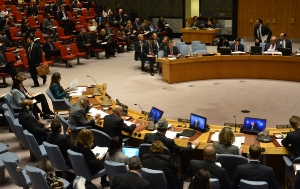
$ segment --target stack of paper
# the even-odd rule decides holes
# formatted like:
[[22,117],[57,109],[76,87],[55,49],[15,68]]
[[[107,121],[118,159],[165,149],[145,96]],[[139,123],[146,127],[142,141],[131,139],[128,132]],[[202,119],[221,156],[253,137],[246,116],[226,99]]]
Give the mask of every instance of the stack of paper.
[[211,135],[211,141],[219,141],[219,132],[215,132],[215,133]]
[[107,152],[108,151],[108,147],[101,147],[97,146],[93,149],[92,150],[95,155],[97,154],[97,157],[95,158],[102,157],[100,158],[104,157],[104,156]]
[[127,126],[129,126],[133,124],[132,122],[128,121],[124,121],[124,124],[125,122]]
[[283,146],[281,143],[281,141],[284,139],[276,139],[278,143],[282,146]]
[[245,143],[245,136],[239,136],[235,137],[235,142],[232,144],[240,148],[241,146],[241,144]]
[[93,116],[97,115],[95,114],[100,114],[100,118],[104,118],[106,115],[110,115],[108,113],[104,112],[101,110],[99,110],[95,108],[91,108],[88,113],[88,115]]

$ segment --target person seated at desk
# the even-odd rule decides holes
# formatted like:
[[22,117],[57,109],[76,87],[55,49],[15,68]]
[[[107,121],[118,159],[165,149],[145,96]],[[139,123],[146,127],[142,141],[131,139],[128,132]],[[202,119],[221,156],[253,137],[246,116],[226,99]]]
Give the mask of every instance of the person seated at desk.
[[277,42],[277,38],[274,36],[272,36],[270,40],[270,43],[267,43],[265,46],[264,52],[265,51],[274,52],[278,52],[280,50],[280,46],[281,46],[279,42]]
[[161,48],[159,49],[165,51],[167,49],[169,41],[169,37],[167,36],[165,36],[162,41],[162,44],[161,42],[159,47]]
[[205,24],[205,28],[216,28],[216,25],[213,18],[209,17],[207,23]]
[[300,157],[300,117],[294,115],[294,116],[291,117],[289,121],[291,126],[293,127],[294,131],[292,132],[288,132],[287,135],[281,142],[282,145],[287,147],[290,145],[291,145],[290,150],[290,159],[293,161],[295,158]]
[[123,163],[126,165],[127,165],[129,161],[129,157],[126,155],[125,155],[122,153],[123,141],[121,136],[117,136],[112,138],[109,145],[108,152],[105,157],[105,160],[112,161],[116,162]]
[[189,153],[193,151],[193,149],[196,149],[200,143],[198,140],[196,140],[192,141],[191,145],[188,145],[188,147],[181,147],[176,144],[173,139],[167,138],[165,135],[167,131],[168,127],[168,123],[166,119],[160,119],[157,124],[157,132],[155,133],[148,133],[146,134],[143,142],[146,143],[151,143],[158,140],[159,141],[161,141],[164,145],[164,146],[168,148],[171,153],[174,153],[180,155]]
[[242,179],[252,181],[266,181],[268,184],[268,188],[271,189],[277,189],[277,183],[273,168],[266,166],[261,164],[259,160],[261,156],[261,148],[258,144],[254,144],[249,147],[249,154],[248,156],[250,160],[249,163],[240,165],[237,167],[234,179],[233,189],[237,189],[239,188],[240,180]]
[[239,148],[236,146],[232,145],[235,141],[235,136],[231,128],[232,127],[223,127],[219,135],[219,141],[217,141],[213,142],[213,146],[214,146],[218,154],[229,154],[238,155],[242,155],[243,150],[242,146],[241,148]]
[[204,189],[209,189],[211,188],[210,183],[210,174],[207,170],[203,169],[200,169],[195,175],[189,187],[189,189],[199,189],[199,187],[200,187]]
[[103,132],[104,132],[110,136],[112,138],[116,136],[121,136],[121,132],[123,131],[129,133],[133,132],[136,127],[136,120],[133,120],[131,125],[129,127],[125,122],[124,124],[124,120],[121,118],[123,110],[122,106],[116,105],[112,110],[113,113],[104,117],[104,121]]
[[178,47],[174,46],[174,43],[171,39],[168,43],[168,45],[164,50],[164,55],[165,57],[172,56],[172,58],[175,54],[175,56],[179,57],[181,56],[181,52],[179,51]]
[[86,115],[90,109],[91,108],[90,103],[87,96],[80,96],[78,99],[77,103],[73,104],[70,109],[69,118],[68,122],[69,122],[70,125],[79,127],[82,126],[92,126],[94,129],[95,127],[95,119],[99,119],[100,118],[100,114],[96,114],[95,117],[88,120],[86,117]]
[[218,44],[217,50],[219,53],[219,48],[222,47],[229,47],[229,45],[230,45],[228,40],[223,36],[221,36],[219,41]]
[[70,88],[68,87],[67,89],[63,89],[63,88],[60,84],[61,78],[61,74],[57,72],[56,72],[52,75],[51,80],[51,82],[49,86],[49,88],[51,91],[54,97],[54,98],[58,99],[62,99],[66,97],[68,92],[70,92]]
[[197,20],[198,18],[199,17],[195,16],[192,18],[192,23],[190,27],[196,27]]
[[233,41],[235,42],[231,44],[230,47],[233,53],[234,52],[245,52],[244,47],[244,45],[240,43],[241,39],[239,38],[237,38]]
[[55,26],[53,22],[53,20],[51,20],[51,15],[49,14],[47,14],[47,18],[45,19],[44,19],[43,23],[40,24],[43,24],[43,32],[44,34],[48,34],[48,32],[52,33],[52,38],[53,36],[54,41],[56,41],[56,29],[52,27],[54,27]]
[[287,39],[286,38],[286,33],[281,33],[280,35],[280,39],[277,39],[277,44],[278,42],[281,46],[279,47],[286,48],[291,48],[292,50],[292,44],[291,40]]

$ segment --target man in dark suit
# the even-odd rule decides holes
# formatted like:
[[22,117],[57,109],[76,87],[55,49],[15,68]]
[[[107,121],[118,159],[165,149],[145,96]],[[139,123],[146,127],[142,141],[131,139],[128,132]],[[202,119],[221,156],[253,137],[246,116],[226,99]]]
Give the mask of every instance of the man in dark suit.
[[233,187],[234,189],[238,189],[239,188],[240,180],[242,179],[252,181],[266,181],[268,184],[269,189],[277,189],[277,184],[273,168],[263,165],[260,163],[259,159],[261,156],[261,147],[258,145],[254,144],[249,147],[249,156],[250,162],[247,164],[239,165],[236,170],[236,172],[234,178],[234,182]]
[[[257,19],[255,23],[254,32],[255,46],[259,46],[259,44],[263,42],[264,43],[265,43],[269,42],[272,35],[272,32],[268,26],[264,24],[263,23],[262,19]],[[267,39],[263,41],[262,42],[262,37],[263,39],[265,35],[266,36],[267,34]]]
[[77,103],[73,104],[71,108],[70,107],[69,119],[68,121],[70,125],[77,126],[90,126],[95,127],[95,119],[99,119],[100,118],[100,114],[97,114],[92,118],[88,120],[86,117],[86,115],[88,112],[90,108],[90,104],[87,96],[80,96]]
[[127,17],[127,15],[122,12],[124,11],[120,8],[115,16],[115,20],[117,21],[117,25],[123,24],[121,25],[125,26],[126,25]]
[[197,140],[192,141],[191,145],[190,145],[187,147],[181,147],[176,144],[173,139],[167,138],[165,135],[167,131],[168,127],[168,122],[164,119],[160,119],[157,124],[157,131],[156,133],[152,133],[146,134],[143,142],[146,143],[151,143],[158,140],[162,142],[164,145],[164,146],[168,148],[171,153],[174,153],[180,155],[189,153],[193,151],[193,149],[197,148],[200,142]]
[[140,20],[139,18],[135,18],[135,21],[132,26],[133,28],[133,29],[137,31],[140,26],[141,25]]
[[241,39],[240,38],[236,38],[234,42],[234,44],[233,42],[230,46],[232,52],[236,52],[241,51],[239,52],[244,52],[244,45],[240,43]]
[[257,124],[254,123],[256,122],[251,122],[248,129],[251,130],[257,130]]
[[86,35],[85,34],[86,32],[84,28],[82,28],[80,33],[77,35],[76,39],[76,43],[79,50],[81,49],[85,49],[83,50],[87,53],[86,54],[85,58],[88,59],[89,59],[90,46],[90,42],[89,44],[88,39]]
[[280,46],[281,46],[279,42],[277,42],[277,38],[274,36],[272,36],[269,44],[268,42],[265,46],[264,52],[265,51],[276,52],[280,50]]
[[33,4],[33,6],[28,7],[27,11],[27,15],[28,17],[33,16],[37,16],[38,15],[38,11],[37,4]]
[[[143,60],[142,61],[143,57],[143,53],[145,50],[144,51],[146,41],[144,41],[143,36],[144,35],[140,34],[138,36],[138,41],[134,42],[134,47],[135,51],[134,60],[138,61],[138,59],[139,57],[142,62]],[[141,63],[141,71],[145,71],[143,65],[145,64]]]
[[178,57],[182,56],[181,55],[180,51],[179,50],[175,45],[174,47],[174,43],[171,39],[168,43],[168,45],[164,50],[164,56],[167,57],[170,55],[170,56],[174,56],[174,55]]
[[288,147],[290,144],[290,159],[293,161],[295,158],[300,157],[300,117],[296,116],[292,116],[289,121],[295,131],[287,133],[287,136],[281,141],[282,145]]
[[67,10],[66,12],[65,9],[63,5],[60,6],[60,11],[58,13],[58,20],[64,27],[64,31],[65,35],[71,34],[72,33],[72,29],[76,30],[75,29],[75,23],[72,23],[72,22],[69,18],[67,14]]
[[32,100],[26,99],[22,101],[22,109],[19,114],[19,122],[23,127],[25,131],[25,129],[34,136],[38,144],[41,145],[44,140],[45,142],[45,140],[47,136],[50,132],[49,130],[50,126],[48,124],[44,124],[40,122],[37,121],[34,117],[31,112],[33,109],[33,104]]
[[118,105],[113,108],[113,113],[104,117],[104,121],[103,132],[104,132],[110,136],[112,138],[116,136],[121,136],[121,132],[123,131],[128,133],[132,133],[136,127],[136,120],[133,120],[131,125],[129,126],[127,125],[121,117],[122,116],[123,108],[120,106]]
[[[38,87],[39,87],[39,84],[37,76],[37,72],[36,68],[41,65],[43,65],[42,62],[42,53],[39,45],[35,43],[34,42],[34,38],[35,37],[31,36],[27,38],[27,41],[28,45],[26,49],[27,53],[29,68],[30,75],[34,82],[34,85],[30,87],[33,87],[31,88]],[[45,84],[47,79],[47,77],[46,75],[42,75],[41,78],[43,78],[43,84]]]
[[287,48],[291,48],[292,50],[292,44],[291,40],[287,39],[286,38],[286,33],[281,33],[280,35],[280,39],[277,39],[277,44],[278,42],[281,46],[279,47]]
[[[58,120],[54,120],[51,124],[51,129],[52,133],[50,133],[47,137],[46,141],[51,144],[57,145],[59,148],[65,160],[67,165],[70,167],[72,167],[71,163],[68,156],[67,150],[69,149],[72,142],[69,138],[69,136],[67,135],[60,134],[62,131],[62,126],[60,121]],[[66,133],[70,133],[70,128],[68,128]]]
[[195,176],[196,172],[201,169],[204,169],[210,172],[210,177],[219,179],[220,187],[220,189],[229,189],[231,188],[229,179],[228,178],[227,171],[223,168],[217,165],[215,162],[217,158],[216,150],[213,145],[207,145],[204,149],[203,153],[204,159],[205,160],[191,160],[188,170],[188,174],[191,178]]
[[150,64],[150,72],[151,76],[154,76],[154,68],[153,68],[155,60],[156,60],[156,56],[158,51],[158,48],[155,43],[152,42],[154,42],[154,38],[153,37],[149,37],[148,39],[148,43],[145,43],[145,47],[143,52],[142,67],[143,69],[144,67],[145,61],[148,61]]
[[52,33],[52,38],[53,36],[54,41],[56,41],[56,29],[52,27],[54,26],[53,20],[51,20],[51,15],[49,14],[47,14],[47,18],[42,22],[44,23],[40,23],[44,26],[42,27],[43,29],[43,33],[46,34],[49,32]]
[[160,45],[160,50],[166,51],[165,50],[167,49],[169,41],[169,37],[167,36],[166,35],[163,39],[162,43]]
[[136,156],[132,156],[134,157],[129,158],[129,162],[128,164],[129,170],[130,171],[125,174],[119,174],[114,177],[112,181],[112,183],[110,187],[112,189],[150,189],[150,183],[146,180],[140,177],[140,171],[142,167],[140,158]]

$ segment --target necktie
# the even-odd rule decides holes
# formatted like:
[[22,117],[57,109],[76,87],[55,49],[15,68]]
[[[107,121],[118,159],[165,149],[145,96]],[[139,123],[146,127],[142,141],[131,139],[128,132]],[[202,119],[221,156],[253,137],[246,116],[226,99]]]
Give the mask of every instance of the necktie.
[[173,48],[170,49],[170,54],[173,55]]
[[141,40],[140,42],[141,50],[142,53],[142,48],[143,44]]
[[238,51],[238,46],[235,46],[235,51]]
[[274,44],[272,44],[272,49],[274,49]]
[[51,43],[49,43],[51,50],[53,50],[53,47]]
[[285,40],[283,40],[283,48],[285,48]]
[[30,61],[31,59],[31,55],[32,45],[30,45],[28,50],[29,56]]
[[152,55],[153,55],[153,51],[151,43],[150,46],[150,50],[149,54]]

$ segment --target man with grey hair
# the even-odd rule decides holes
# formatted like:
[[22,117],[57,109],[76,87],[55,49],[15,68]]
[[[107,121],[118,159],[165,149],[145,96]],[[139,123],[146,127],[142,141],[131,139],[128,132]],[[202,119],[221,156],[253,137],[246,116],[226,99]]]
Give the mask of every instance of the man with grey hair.
[[123,131],[129,133],[133,132],[136,127],[136,120],[133,120],[131,125],[127,125],[121,117],[122,115],[123,110],[122,106],[117,105],[112,109],[113,113],[104,117],[104,121],[103,132],[104,132],[110,136],[112,138],[116,136],[121,136],[121,132]]
[[97,114],[92,118],[88,120],[86,117],[86,115],[88,112],[90,108],[90,104],[88,99],[87,96],[80,96],[77,103],[73,104],[71,108],[70,107],[69,120],[69,124],[75,126],[90,126],[95,127],[95,119],[99,119],[100,118],[100,114]]
[[128,164],[129,170],[130,171],[125,174],[121,174],[117,175],[114,177],[110,188],[113,189],[150,189],[150,183],[146,180],[140,177],[140,171],[142,167],[140,158],[136,156],[132,156],[134,157],[129,158],[129,162]]
[[200,143],[198,140],[194,140],[188,147],[181,147],[176,144],[173,139],[167,138],[165,135],[167,131],[168,127],[168,123],[166,119],[160,119],[157,124],[157,132],[155,133],[150,133],[146,134],[144,139],[144,143],[151,143],[158,140],[162,142],[164,145],[164,146],[168,148],[171,153],[180,154],[185,154],[189,153],[193,151],[193,149],[197,148]]
[[86,54],[85,58],[88,59],[89,59],[88,54],[89,56],[90,46],[90,42],[89,44],[88,39],[85,33],[86,33],[85,29],[83,28],[82,28],[80,33],[77,35],[76,39],[76,43],[79,50],[83,49]]

